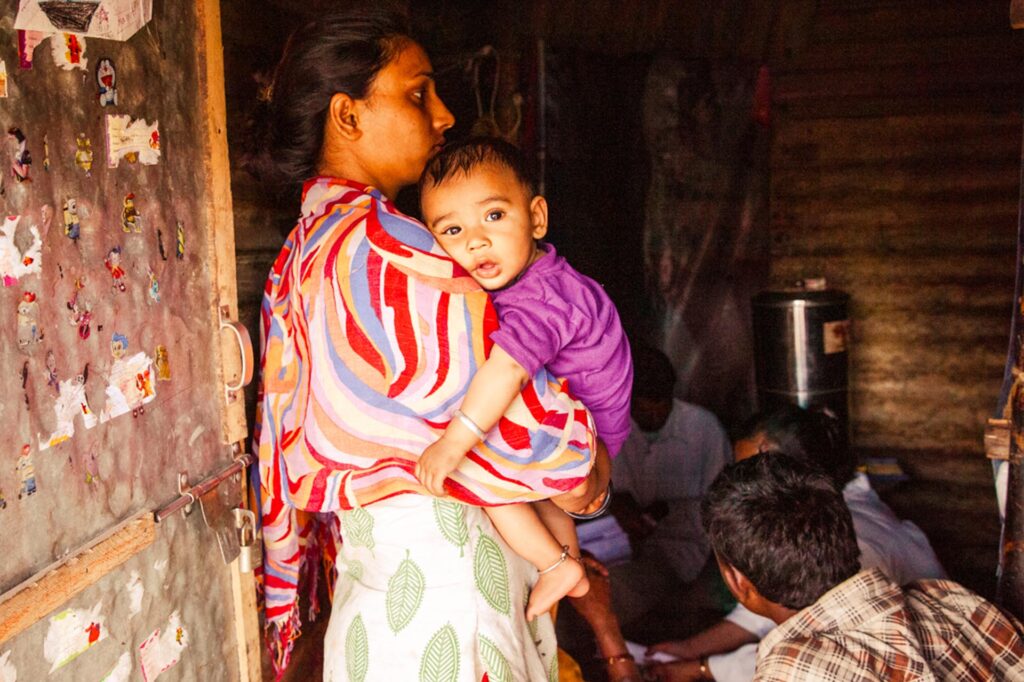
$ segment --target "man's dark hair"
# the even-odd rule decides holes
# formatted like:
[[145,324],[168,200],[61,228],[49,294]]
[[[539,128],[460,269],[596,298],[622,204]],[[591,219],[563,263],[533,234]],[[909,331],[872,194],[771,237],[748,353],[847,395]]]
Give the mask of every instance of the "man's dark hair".
[[448,144],[427,163],[419,183],[421,194],[424,187],[436,187],[457,176],[465,176],[480,166],[487,164],[494,164],[510,171],[531,197],[536,193],[534,182],[520,150],[512,144],[500,138],[492,137],[472,137]]
[[818,408],[805,409],[795,405],[786,405],[752,416],[736,434],[737,439],[751,438],[761,435],[766,442],[766,450],[779,451],[820,469],[831,477],[839,491],[853,478],[856,468],[856,460],[849,448],[839,420]]
[[633,377],[632,394],[634,398],[639,397],[659,401],[672,401],[676,380],[675,370],[666,354],[654,347],[643,342],[631,343],[631,350],[634,372]]
[[767,600],[792,609],[801,609],[813,603],[830,589],[859,571],[859,553],[850,512],[829,477],[800,461],[782,453],[763,453],[726,467],[719,475],[706,494],[702,504],[703,524],[719,561],[738,569]]

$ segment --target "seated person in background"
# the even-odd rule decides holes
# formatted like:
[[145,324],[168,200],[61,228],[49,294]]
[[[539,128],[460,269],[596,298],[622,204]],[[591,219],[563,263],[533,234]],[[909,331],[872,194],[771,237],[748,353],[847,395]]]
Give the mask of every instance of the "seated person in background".
[[[735,444],[736,460],[741,461],[762,451],[775,450],[782,451],[824,472],[839,490],[852,516],[861,567],[879,569],[896,584],[927,578],[942,578],[946,575],[923,532],[911,521],[901,521],[872,489],[866,474],[855,472],[855,460],[839,436],[837,420],[822,412],[791,406],[752,418],[741,432]],[[661,643],[651,647],[651,651],[662,651],[685,659],[664,672],[665,679],[676,680],[714,679],[720,682],[749,682],[753,676],[758,642],[776,626],[773,621],[752,613],[740,604],[721,622],[688,639]]]
[[721,469],[732,461],[731,447],[727,435],[714,415],[706,409],[673,398],[676,376],[670,360],[660,350],[635,342],[632,351],[634,370],[631,408],[632,430],[612,464],[613,498],[611,511],[630,537],[634,552],[633,561],[608,567],[614,584],[613,605],[625,630],[644,620],[654,609],[667,603],[675,603],[683,586],[695,580],[709,559],[710,547],[700,521],[700,499]]
[[[724,581],[741,605],[779,625],[760,642],[754,679],[760,682],[860,682],[872,680],[947,680],[968,681],[1024,679],[1024,645],[1021,622],[958,584],[947,580],[923,580],[901,587],[877,568],[861,569],[853,519],[832,479],[792,457],[772,452],[760,454],[726,468],[710,489],[703,506],[703,517]],[[674,680],[661,666],[653,667],[660,680]]]

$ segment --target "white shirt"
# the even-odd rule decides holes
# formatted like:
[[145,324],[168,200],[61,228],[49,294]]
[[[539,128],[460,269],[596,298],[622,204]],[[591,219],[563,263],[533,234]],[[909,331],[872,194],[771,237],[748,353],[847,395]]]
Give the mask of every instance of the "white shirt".
[[[946,574],[923,531],[913,522],[899,519],[874,491],[867,476],[859,472],[843,489],[843,498],[850,510],[859,549],[861,568],[878,568],[899,585],[916,580],[930,578],[945,578]],[[753,677],[756,664],[756,645],[750,644],[728,653],[709,657],[710,672],[718,682],[749,682]],[[761,639],[776,626],[775,621],[751,612],[739,603],[725,618]]]
[[616,491],[629,492],[642,508],[658,502],[667,503],[669,512],[658,524],[646,542],[655,543],[663,552],[680,580],[687,582],[696,578],[710,554],[710,545],[703,530],[700,515],[700,503],[704,494],[720,471],[732,461],[731,443],[717,418],[707,409],[679,400],[674,400],[672,409],[664,425],[655,433],[645,433],[634,423],[630,434],[612,465],[612,480]]

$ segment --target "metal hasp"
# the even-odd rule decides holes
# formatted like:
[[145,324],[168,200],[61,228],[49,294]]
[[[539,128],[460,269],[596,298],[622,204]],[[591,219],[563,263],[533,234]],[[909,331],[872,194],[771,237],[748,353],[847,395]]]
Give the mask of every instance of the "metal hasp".
[[[245,471],[254,460],[253,455],[249,453],[244,453],[236,457],[233,462],[216,474],[189,488],[185,488],[179,477],[179,490],[180,496],[162,508],[153,513],[157,524],[180,510],[185,509],[187,514],[191,509],[191,505],[198,501],[209,492],[217,488],[222,482],[235,475]],[[187,476],[187,472],[182,472],[182,475]]]

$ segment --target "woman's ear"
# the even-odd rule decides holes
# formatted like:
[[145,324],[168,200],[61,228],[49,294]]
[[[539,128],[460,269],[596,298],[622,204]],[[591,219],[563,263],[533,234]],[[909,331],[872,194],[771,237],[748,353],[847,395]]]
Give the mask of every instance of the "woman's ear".
[[541,239],[546,235],[548,227],[548,207],[544,196],[537,195],[531,200],[530,207],[530,213],[532,229],[531,235],[535,239]]
[[345,93],[336,93],[331,97],[328,113],[328,126],[334,128],[344,139],[355,140],[361,136],[361,130],[359,126],[359,118],[357,114],[357,103],[351,96]]

